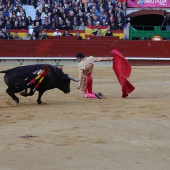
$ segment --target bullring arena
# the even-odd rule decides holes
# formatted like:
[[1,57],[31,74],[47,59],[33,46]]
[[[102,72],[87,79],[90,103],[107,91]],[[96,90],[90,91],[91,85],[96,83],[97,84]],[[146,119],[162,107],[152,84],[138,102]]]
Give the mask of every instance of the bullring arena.
[[[77,85],[74,81],[71,84],[71,93],[65,94],[57,89],[50,90],[45,93],[42,98],[43,104],[39,106],[36,102],[37,98],[37,92],[34,96],[25,98],[18,95],[20,99],[20,104],[16,105],[10,97],[5,92],[6,86],[3,80],[3,74],[0,74],[0,132],[1,136],[0,141],[0,170],[82,170],[161,170],[169,170],[170,164],[170,118],[169,114],[170,108],[170,75],[169,77],[170,66],[132,66],[132,72],[129,81],[137,88],[126,98],[121,98],[121,89],[117,79],[110,65],[96,65],[93,74],[94,81],[93,88],[95,92],[102,91],[105,95],[107,99],[86,99],[82,98],[80,91],[76,89]],[[78,77],[78,71],[75,65],[64,65],[63,71],[75,77]],[[13,65],[1,65],[0,70],[13,67]]]
[[[135,90],[123,99],[120,85],[110,62],[96,63],[93,73],[93,92],[103,92],[105,99],[84,99],[78,90],[76,82],[71,82],[71,91],[68,95],[56,89],[45,92],[42,98],[43,104],[37,105],[37,91],[32,97],[24,97],[17,94],[20,100],[18,105],[12,100],[6,92],[6,86],[3,79],[4,74],[0,73],[0,170],[170,170],[170,164],[170,96],[170,49],[170,14],[170,1],[152,0],[113,0],[100,1],[96,0],[56,1],[33,0],[9,1],[3,0],[0,4],[1,37],[0,44],[0,71],[17,66],[39,63],[46,63],[63,65],[64,72],[78,78],[78,72],[75,54],[81,51],[85,56],[104,57],[109,57],[113,55],[111,51],[115,49],[121,52],[132,66],[132,72],[128,80],[135,86]],[[61,24],[57,18],[64,16]],[[20,26],[14,25],[17,20]],[[53,36],[59,34],[58,30],[62,36]],[[67,60],[72,60],[70,65]]]

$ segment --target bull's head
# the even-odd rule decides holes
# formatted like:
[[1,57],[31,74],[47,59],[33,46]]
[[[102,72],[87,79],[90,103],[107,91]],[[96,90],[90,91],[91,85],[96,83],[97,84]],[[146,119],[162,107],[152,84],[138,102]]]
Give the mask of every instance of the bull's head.
[[66,74],[64,80],[64,82],[61,87],[60,85],[58,88],[63,91],[63,92],[67,94],[68,93],[70,92],[70,84],[71,80],[75,82],[79,82],[79,80],[74,78],[71,76]]

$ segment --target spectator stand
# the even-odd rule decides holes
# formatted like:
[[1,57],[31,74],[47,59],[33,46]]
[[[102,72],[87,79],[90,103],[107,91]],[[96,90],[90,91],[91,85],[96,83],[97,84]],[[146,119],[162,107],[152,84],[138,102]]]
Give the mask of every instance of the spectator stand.
[[[56,1],[43,1],[45,0],[40,1],[32,0],[33,1],[25,0],[16,0],[13,4],[9,1],[3,0],[0,7],[0,21],[3,23],[0,25],[0,29],[6,28],[13,34],[12,29],[14,28],[22,31],[17,31],[21,37],[23,37],[22,30],[27,30],[32,22],[28,18],[34,12],[29,12],[34,10],[32,8],[34,5],[36,16],[31,16],[31,20],[34,21],[34,26],[36,26],[35,22],[39,22],[41,29],[45,28],[44,25],[44,21],[48,21],[49,25],[44,31],[48,32],[47,34],[52,37],[51,32],[57,28],[60,30],[69,30],[75,35],[74,31],[79,31],[79,29],[83,30],[89,26],[109,26],[113,31],[116,30],[123,31],[125,13],[124,3],[116,0],[114,1],[104,1],[100,4],[99,1],[60,1],[62,2]],[[79,34],[85,39],[84,32]],[[14,26],[15,21],[18,23]]]

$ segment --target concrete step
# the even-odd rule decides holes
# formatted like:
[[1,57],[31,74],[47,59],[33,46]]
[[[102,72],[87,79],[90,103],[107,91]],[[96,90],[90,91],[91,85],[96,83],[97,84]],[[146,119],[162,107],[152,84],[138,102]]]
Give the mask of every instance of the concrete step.
[[33,5],[23,5],[24,10],[25,10],[27,18],[28,16],[32,16],[31,17],[33,21],[35,19],[36,11]]

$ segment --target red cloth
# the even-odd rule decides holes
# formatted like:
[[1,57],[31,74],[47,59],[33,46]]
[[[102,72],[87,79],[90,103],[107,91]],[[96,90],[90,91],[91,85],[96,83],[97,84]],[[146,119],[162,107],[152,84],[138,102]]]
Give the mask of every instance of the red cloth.
[[121,53],[116,50],[114,50],[112,51],[114,55],[113,60],[113,69],[118,79],[122,89],[122,98],[124,98],[128,96],[128,94],[129,94],[136,88],[126,79],[130,77],[131,71],[131,65],[129,63]]

